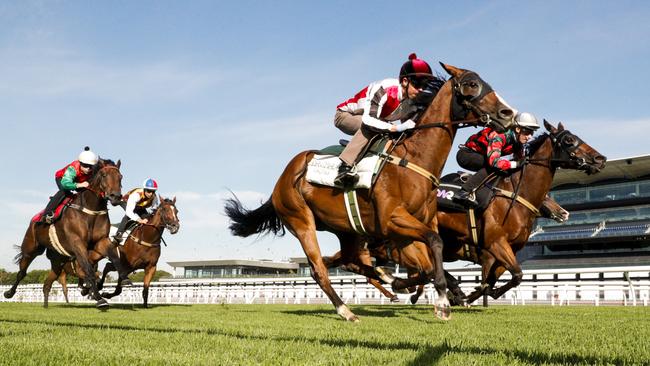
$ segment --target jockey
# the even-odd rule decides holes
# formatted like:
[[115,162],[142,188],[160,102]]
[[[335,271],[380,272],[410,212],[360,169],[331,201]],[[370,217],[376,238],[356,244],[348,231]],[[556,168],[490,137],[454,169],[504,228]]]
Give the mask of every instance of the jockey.
[[43,219],[45,223],[51,224],[54,217],[54,212],[58,206],[71,191],[83,188],[87,188],[89,184],[88,180],[92,174],[92,169],[97,163],[99,158],[95,153],[91,151],[89,147],[85,147],[84,151],[79,154],[78,159],[69,164],[55,173],[55,181],[59,190],[57,193],[52,196],[43,213]]
[[155,193],[158,188],[158,184],[154,179],[148,178],[143,182],[142,187],[133,189],[123,196],[122,201],[120,205],[125,209],[125,215],[119,225],[113,240],[116,245],[120,243],[123,235],[130,223],[136,222],[140,224],[148,224],[148,216],[156,209],[159,204],[158,199]]
[[[474,207],[478,205],[474,194],[469,194],[474,190],[487,178],[488,172],[505,172],[520,167],[517,161],[525,156],[524,145],[531,140],[534,133],[539,127],[536,117],[530,113],[524,112],[516,115],[514,129],[508,129],[504,133],[500,133],[488,127],[471,136],[464,145],[460,145],[456,158],[459,165],[463,168],[477,172],[462,185],[461,190],[455,199],[469,207]],[[515,160],[507,160],[502,156],[513,154]]]
[[426,87],[428,82],[434,78],[431,67],[424,61],[418,58],[413,52],[401,68],[398,79],[390,78],[375,82],[363,89],[350,99],[338,105],[335,117],[335,126],[347,134],[354,136],[340,155],[341,164],[334,183],[338,185],[354,184],[358,178],[356,174],[355,164],[359,156],[373,135],[384,132],[401,132],[414,127],[416,123],[410,119],[415,111],[414,105],[416,96]]

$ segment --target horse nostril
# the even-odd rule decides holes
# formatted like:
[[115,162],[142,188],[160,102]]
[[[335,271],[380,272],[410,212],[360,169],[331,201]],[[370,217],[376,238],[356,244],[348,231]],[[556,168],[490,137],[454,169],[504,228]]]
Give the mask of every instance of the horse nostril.
[[594,161],[598,163],[602,163],[606,161],[606,157],[601,155],[599,155],[594,158]]
[[499,116],[507,118],[512,118],[512,117],[514,114],[512,110],[510,109],[502,109],[498,111]]

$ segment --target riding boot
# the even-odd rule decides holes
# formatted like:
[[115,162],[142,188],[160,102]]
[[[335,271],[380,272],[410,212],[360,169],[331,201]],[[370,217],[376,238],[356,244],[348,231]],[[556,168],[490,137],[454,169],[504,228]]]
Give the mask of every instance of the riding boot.
[[469,208],[475,208],[478,206],[478,202],[476,199],[476,194],[475,189],[484,181],[487,176],[487,170],[484,168],[479,170],[474,174],[467,179],[467,181],[462,184],[461,189],[458,194],[453,199],[457,202]]
[[130,219],[128,216],[124,216],[119,225],[117,231],[113,237],[113,243],[116,245],[120,245],[123,235],[126,230],[127,224],[129,223]]
[[338,174],[334,181],[335,186],[336,185],[345,187],[349,186],[353,186],[357,182],[359,178],[356,171],[356,166],[352,166],[342,161],[339,167]]
[[51,197],[49,201],[44,210],[42,218],[43,222],[48,223],[46,224],[51,224],[54,218],[54,213],[56,209],[66,196],[66,191],[59,190]]

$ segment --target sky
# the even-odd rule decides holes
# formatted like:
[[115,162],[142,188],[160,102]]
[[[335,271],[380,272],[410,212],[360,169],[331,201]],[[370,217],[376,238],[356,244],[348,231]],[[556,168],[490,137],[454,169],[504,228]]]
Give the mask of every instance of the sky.
[[[233,192],[251,209],[267,199],[286,164],[298,152],[332,145],[346,136],[332,125],[335,107],[373,81],[395,76],[411,51],[430,63],[436,72],[444,73],[438,61],[478,72],[511,106],[566,127],[611,159],[650,154],[647,140],[650,115],[648,100],[650,45],[650,3],[642,1],[412,1],[400,5],[386,1],[270,1],[31,1],[0,2],[0,167],[0,268],[16,272],[14,245],[20,244],[30,218],[45,206],[49,195],[55,193],[54,172],[74,160],[86,145],[105,158],[122,161],[124,192],[141,184],[148,176],[157,180],[163,197],[176,197],[181,228],[178,234],[165,236],[168,246],[163,248],[158,268],[170,271],[167,261],[225,259],[262,259],[283,260],[304,255],[298,241],[289,234],[284,237],[241,238],[230,236],[222,202]],[[332,234],[319,234],[322,252],[329,255],[339,249]],[[458,170],[453,149],[444,172]],[[465,129],[455,137],[458,145],[477,130]],[[124,212],[119,208],[110,208],[112,222],[120,220]],[[33,270],[50,267],[43,257],[32,264]]]

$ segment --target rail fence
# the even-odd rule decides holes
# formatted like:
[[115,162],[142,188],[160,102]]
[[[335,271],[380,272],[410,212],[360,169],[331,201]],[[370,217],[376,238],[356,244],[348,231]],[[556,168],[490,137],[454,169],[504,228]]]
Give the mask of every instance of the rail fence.
[[[496,300],[489,298],[489,304],[529,305],[533,304],[556,305],[607,305],[648,306],[650,299],[650,266],[631,267],[543,270],[526,270],[522,283]],[[285,277],[281,278],[246,278],[178,280],[152,283],[149,293],[149,304],[316,304],[329,303],[328,299],[311,277]],[[389,300],[383,296],[362,277],[354,275],[332,277],[332,286],[347,304],[389,304]],[[12,299],[0,298],[0,302],[43,302],[42,285],[21,285]],[[480,282],[481,274],[479,270],[449,270],[451,274],[461,281],[461,289],[468,295]],[[115,303],[129,303],[138,304],[142,302],[142,283],[136,283],[133,287],[124,288],[121,295],[109,301]],[[81,295],[75,284],[69,287],[69,301],[75,303],[94,303]],[[419,303],[433,304],[437,295],[432,285],[427,285]],[[57,282],[51,290],[49,301],[55,303],[65,302],[61,286]],[[410,304],[410,294],[397,294],[401,303]],[[511,278],[505,273],[496,286],[501,286]],[[112,292],[115,284],[107,284],[105,291]],[[10,286],[0,286],[0,292],[6,291]],[[405,277],[404,272],[395,275]]]

